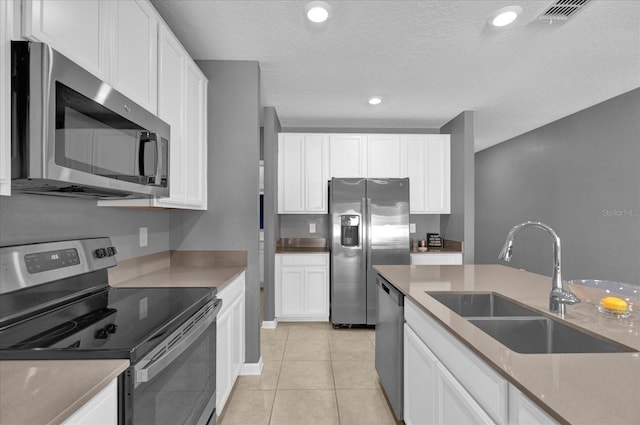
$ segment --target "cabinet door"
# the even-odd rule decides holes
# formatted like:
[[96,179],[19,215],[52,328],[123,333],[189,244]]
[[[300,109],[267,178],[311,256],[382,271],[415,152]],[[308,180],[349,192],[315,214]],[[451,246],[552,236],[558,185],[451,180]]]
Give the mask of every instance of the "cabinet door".
[[554,425],[559,423],[544,411],[516,388],[510,384],[509,387],[509,425]]
[[310,267],[305,270],[305,291],[304,295],[305,301],[305,314],[313,316],[329,317],[329,309],[328,300],[329,296],[328,277],[328,268],[324,267]]
[[305,271],[304,267],[282,267],[280,274],[280,292],[281,316],[300,316],[305,314],[304,292],[305,282]]
[[117,385],[117,379],[115,379],[107,385],[107,386],[81,407],[73,414],[63,422],[63,425],[116,425],[118,422],[118,408]]
[[207,161],[206,106],[206,100],[207,80],[195,63],[191,59],[187,59],[186,65],[185,104],[185,111],[184,146],[183,153],[185,160],[184,178],[186,179],[186,204],[203,209],[207,209],[207,174],[206,165]]
[[23,2],[23,36],[28,39],[47,43],[52,47],[101,79],[108,81],[107,59],[109,55],[109,42],[108,38],[110,21],[110,10],[112,3],[108,1],[80,1],[58,0],[33,0]]
[[218,414],[222,412],[224,405],[230,394],[233,385],[232,378],[232,351],[233,331],[232,327],[233,321],[232,309],[227,309],[217,316],[216,329],[217,333],[216,338],[216,406],[218,410]]
[[147,0],[112,1],[113,15],[111,63],[111,71],[110,80],[112,85],[132,100],[153,113],[157,114],[157,98],[158,86],[157,75],[158,63],[157,59],[158,27],[158,20],[155,10]]
[[367,176],[366,160],[367,156],[367,151],[366,136],[357,134],[335,134],[329,136],[330,161],[330,172],[329,179],[334,177],[339,178],[358,178]]
[[11,115],[10,102],[11,98],[10,93],[11,86],[10,79],[10,54],[11,50],[10,45],[12,25],[11,26],[14,2],[10,1],[1,1],[0,4],[0,195],[10,196],[11,192]]
[[408,135],[402,137],[406,145],[406,167],[407,175],[410,179],[410,212],[416,214],[432,213],[441,214],[450,212],[450,135]]
[[245,318],[245,306],[244,293],[234,303],[232,314],[233,318],[232,327],[232,333],[233,337],[231,354],[232,374],[232,381],[235,382],[235,378],[239,375],[244,362],[244,342],[245,328],[244,324]]
[[496,424],[491,419],[462,386],[441,363],[437,363],[436,393],[437,393],[436,409],[438,417],[436,423],[444,425],[475,424]]
[[304,157],[304,136],[300,134],[279,134],[278,163],[278,209],[280,213],[294,213],[304,211],[304,181],[303,177]]
[[161,198],[159,202],[170,204],[183,204],[186,198],[185,189],[186,182],[183,173],[185,166],[185,159],[183,155],[184,103],[184,95],[185,89],[184,85],[186,70],[186,56],[181,44],[167,28],[161,26],[159,36],[159,57],[158,74],[159,82],[158,105],[158,116],[170,125],[170,196],[166,198]]
[[436,388],[437,360],[415,333],[405,323],[404,328],[404,420],[407,425],[424,425],[437,424],[435,406],[436,408]]
[[367,172],[366,177],[373,178],[397,178],[404,177],[405,171],[405,157],[404,148],[399,135],[387,135],[382,134],[378,135],[367,135]]
[[327,137],[323,135],[308,135],[304,137],[304,167],[303,171],[304,185],[304,212],[309,213],[317,213],[319,214],[328,212],[328,148]]

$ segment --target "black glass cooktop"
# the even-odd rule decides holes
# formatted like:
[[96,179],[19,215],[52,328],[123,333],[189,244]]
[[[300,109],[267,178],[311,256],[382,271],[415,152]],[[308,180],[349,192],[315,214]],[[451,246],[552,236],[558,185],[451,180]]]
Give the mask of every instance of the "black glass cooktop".
[[127,358],[134,362],[148,351],[165,336],[169,334],[200,308],[214,297],[214,290],[207,288],[108,288],[96,294],[0,330],[0,359],[48,359]]

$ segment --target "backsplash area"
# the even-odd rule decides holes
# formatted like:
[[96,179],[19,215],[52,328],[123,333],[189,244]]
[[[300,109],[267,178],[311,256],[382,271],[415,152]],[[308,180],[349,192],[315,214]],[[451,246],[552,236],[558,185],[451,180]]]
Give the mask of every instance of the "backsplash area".
[[[169,212],[164,210],[106,207],[98,207],[95,200],[36,195],[19,194],[15,193],[10,197],[0,197],[0,245],[4,246],[8,245],[88,237],[107,236],[111,238],[118,251],[117,257],[119,261],[130,258],[169,250]],[[148,231],[148,246],[139,247],[139,227],[146,227]]]
[[[328,214],[320,214],[316,215],[308,214],[302,214],[296,215],[293,214],[289,215],[279,215],[280,225],[280,238],[330,238],[330,220]],[[432,215],[420,214],[410,216],[410,223],[416,223],[416,233],[412,233],[409,237],[417,239],[426,239],[426,233],[439,233],[440,229],[440,215]],[[316,225],[316,233],[309,232],[311,223]]]

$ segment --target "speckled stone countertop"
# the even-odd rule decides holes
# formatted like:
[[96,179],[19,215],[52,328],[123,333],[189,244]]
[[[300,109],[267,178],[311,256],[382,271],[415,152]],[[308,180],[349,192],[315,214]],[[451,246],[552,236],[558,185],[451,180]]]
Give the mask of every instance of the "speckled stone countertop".
[[109,281],[112,286],[119,287],[209,287],[215,288],[219,291],[241,273],[246,270],[247,262],[247,251],[205,251],[175,251],[158,253],[122,261],[117,266],[109,270]]
[[104,388],[130,365],[128,360],[31,360],[23,361],[4,360],[0,362],[0,425],[21,425],[60,424]]
[[329,252],[326,238],[281,238],[276,243],[276,248],[275,253],[278,254],[305,253],[325,253]]
[[[500,265],[441,266],[374,266],[379,273],[482,358],[498,372],[559,421],[574,424],[640,424],[640,353],[572,354],[521,354],[509,349],[428,295],[425,291],[467,291],[496,292],[540,311],[542,315],[555,316],[548,312],[548,300],[551,282],[548,277]],[[640,312],[634,311],[629,318],[621,319],[600,313],[590,303],[581,303],[574,306],[568,306],[564,320],[576,326],[608,338],[640,351]]]

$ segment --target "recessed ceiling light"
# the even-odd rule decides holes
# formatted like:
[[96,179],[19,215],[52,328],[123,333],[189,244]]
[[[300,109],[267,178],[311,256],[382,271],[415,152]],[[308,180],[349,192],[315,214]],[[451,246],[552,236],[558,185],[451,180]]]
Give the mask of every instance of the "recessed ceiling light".
[[317,23],[321,23],[326,21],[330,17],[331,13],[331,6],[323,1],[310,1],[305,6],[305,15],[310,22]]
[[379,97],[371,97],[368,101],[369,104],[372,105],[379,105],[382,101],[383,100]]
[[502,8],[493,13],[490,18],[489,21],[492,26],[499,27],[504,27],[509,25],[514,22],[522,11],[522,8],[519,6],[510,6],[508,7]]

